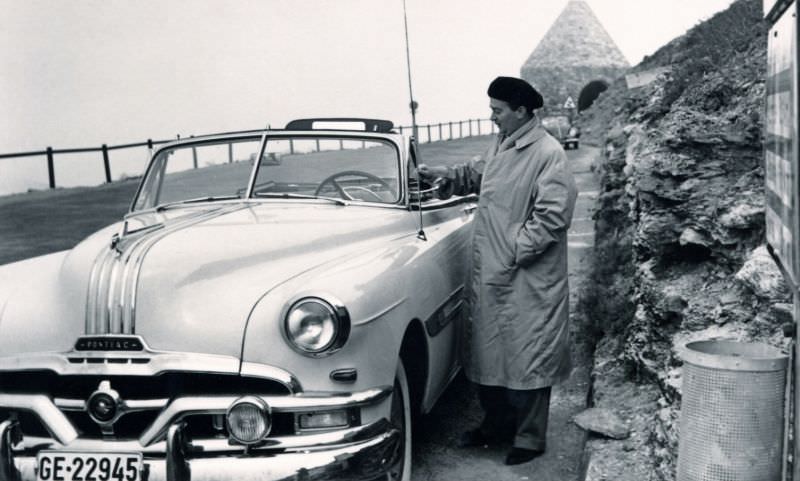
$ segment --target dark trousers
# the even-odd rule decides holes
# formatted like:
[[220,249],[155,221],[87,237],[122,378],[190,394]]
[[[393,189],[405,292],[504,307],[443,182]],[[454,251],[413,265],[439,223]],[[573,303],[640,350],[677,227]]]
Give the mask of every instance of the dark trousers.
[[484,419],[480,427],[482,434],[487,437],[502,440],[513,440],[513,447],[535,450],[544,450],[546,446],[546,437],[551,389],[550,387],[531,390],[517,390],[494,386],[478,385],[480,403],[485,413]]

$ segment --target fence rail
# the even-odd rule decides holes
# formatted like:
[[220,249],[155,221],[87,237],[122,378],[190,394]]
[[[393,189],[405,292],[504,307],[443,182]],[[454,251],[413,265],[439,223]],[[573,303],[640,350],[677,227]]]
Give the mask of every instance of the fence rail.
[[[102,153],[103,166],[106,184],[112,182],[110,151],[146,147],[151,155],[154,146],[170,142],[181,138],[179,134],[175,139],[158,140],[148,139],[142,142],[113,145],[103,144],[99,147],[94,147],[63,149],[55,149],[49,146],[45,150],[24,152],[0,154],[0,159],[45,156],[47,164],[49,186],[50,190],[56,187],[55,166],[55,156],[59,154]],[[489,119],[469,119],[463,120],[421,125],[417,125],[417,134],[419,143],[428,143],[436,141],[444,141],[489,134],[496,131],[494,123]],[[413,130],[411,126],[398,126],[394,128],[400,133],[411,135]],[[236,133],[249,133],[262,132],[264,129],[230,132],[224,132],[210,135],[220,135]]]

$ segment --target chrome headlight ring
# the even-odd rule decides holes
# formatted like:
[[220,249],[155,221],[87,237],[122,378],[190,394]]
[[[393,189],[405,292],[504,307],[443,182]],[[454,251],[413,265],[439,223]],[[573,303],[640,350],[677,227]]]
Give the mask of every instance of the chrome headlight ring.
[[310,296],[299,299],[290,306],[283,320],[283,333],[290,347],[301,354],[313,357],[322,357],[330,355],[339,350],[345,343],[349,336],[350,330],[350,319],[348,311],[341,302],[328,298]]

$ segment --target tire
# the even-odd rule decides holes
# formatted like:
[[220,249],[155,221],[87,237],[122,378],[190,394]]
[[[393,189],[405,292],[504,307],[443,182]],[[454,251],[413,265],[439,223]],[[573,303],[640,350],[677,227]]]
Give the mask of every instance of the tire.
[[399,360],[396,372],[391,404],[390,422],[399,430],[401,438],[397,460],[386,476],[389,481],[411,481],[412,431],[410,401],[408,381],[402,360]]

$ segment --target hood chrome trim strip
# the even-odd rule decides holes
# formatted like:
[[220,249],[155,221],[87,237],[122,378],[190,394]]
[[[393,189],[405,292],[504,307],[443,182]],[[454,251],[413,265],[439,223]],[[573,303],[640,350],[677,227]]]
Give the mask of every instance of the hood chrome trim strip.
[[132,276],[128,285],[128,292],[121,293],[122,297],[121,302],[124,314],[123,324],[130,327],[130,333],[135,332],[136,291],[144,259],[146,255],[155,244],[172,233],[227,214],[247,208],[247,205],[241,205],[222,206],[217,209],[205,212],[200,215],[170,229],[164,229],[157,231],[156,235],[148,236],[141,244],[136,253],[136,259],[131,265],[130,269]]
[[120,239],[113,245],[103,250],[96,258],[90,275],[85,318],[85,334],[133,334],[135,330],[135,314],[136,288],[144,258],[149,250],[159,241],[172,233],[235,211],[246,208],[246,205],[236,204],[198,212],[192,212],[181,218],[176,219],[172,225],[162,224],[163,228],[153,229],[143,229],[130,233],[128,239]]

